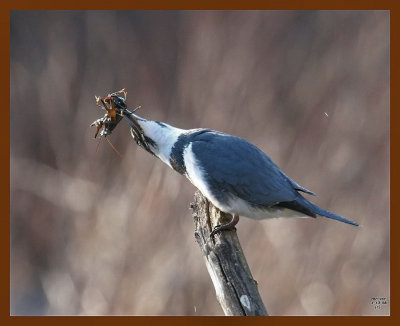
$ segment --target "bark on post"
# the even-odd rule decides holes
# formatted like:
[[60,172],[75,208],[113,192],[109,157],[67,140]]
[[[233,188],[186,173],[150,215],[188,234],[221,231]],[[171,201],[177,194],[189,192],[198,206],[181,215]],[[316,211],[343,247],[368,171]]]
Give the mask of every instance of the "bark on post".
[[219,224],[223,224],[230,220],[231,216],[221,212],[216,208],[199,191],[194,194],[194,201],[191,205],[193,217],[195,222],[195,237],[200,247],[204,257],[207,268],[215,288],[217,298],[225,314],[231,316],[264,316],[268,315],[257,288],[257,282],[253,279],[241,247],[235,230],[218,232],[213,238],[209,236],[213,228]]

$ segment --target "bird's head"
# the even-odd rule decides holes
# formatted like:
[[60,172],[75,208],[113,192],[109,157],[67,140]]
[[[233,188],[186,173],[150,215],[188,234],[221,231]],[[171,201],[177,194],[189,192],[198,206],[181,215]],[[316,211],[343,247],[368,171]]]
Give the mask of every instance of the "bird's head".
[[170,157],[172,148],[181,134],[185,132],[185,130],[171,126],[165,123],[157,121],[147,120],[130,111],[126,110],[123,115],[124,119],[131,127],[131,134],[136,143],[150,153],[156,156],[170,166]]
[[151,137],[151,132],[148,131],[146,127],[150,121],[144,119],[133,113],[128,114],[124,116],[131,128],[131,134],[137,145],[143,148],[148,152],[154,155],[156,155],[158,148],[158,146],[155,141]]

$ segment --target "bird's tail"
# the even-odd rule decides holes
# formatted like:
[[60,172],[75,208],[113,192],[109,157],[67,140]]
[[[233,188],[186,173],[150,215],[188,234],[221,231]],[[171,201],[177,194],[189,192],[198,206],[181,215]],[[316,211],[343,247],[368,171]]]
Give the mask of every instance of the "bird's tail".
[[338,215],[323,209],[312,203],[300,195],[296,200],[297,202],[303,206],[307,207],[307,209],[311,211],[317,215],[325,217],[339,221],[355,226],[359,226],[359,224],[355,222]]

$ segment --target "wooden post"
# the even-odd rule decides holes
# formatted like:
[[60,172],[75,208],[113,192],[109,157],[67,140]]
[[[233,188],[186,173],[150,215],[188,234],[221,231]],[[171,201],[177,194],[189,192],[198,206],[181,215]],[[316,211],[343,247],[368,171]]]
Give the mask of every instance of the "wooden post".
[[220,211],[202,195],[200,191],[197,191],[194,196],[194,202],[190,204],[193,211],[192,213],[195,223],[195,237],[202,251],[208,271],[212,280],[216,293],[217,298],[225,314],[229,316],[264,316],[268,315],[257,288],[257,282],[253,279],[238,239],[235,229],[217,233],[213,238],[209,238],[212,230],[216,225],[223,224],[230,220],[231,216]]

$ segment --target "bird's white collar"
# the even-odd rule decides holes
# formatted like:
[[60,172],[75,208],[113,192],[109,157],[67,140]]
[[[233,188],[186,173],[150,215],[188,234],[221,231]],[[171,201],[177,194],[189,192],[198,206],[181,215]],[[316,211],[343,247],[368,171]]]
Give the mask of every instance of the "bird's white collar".
[[167,124],[143,119],[144,120],[137,120],[145,135],[153,140],[156,146],[151,145],[153,153],[165,163],[171,167],[170,159],[171,151],[179,136],[186,132],[186,130],[174,127]]

